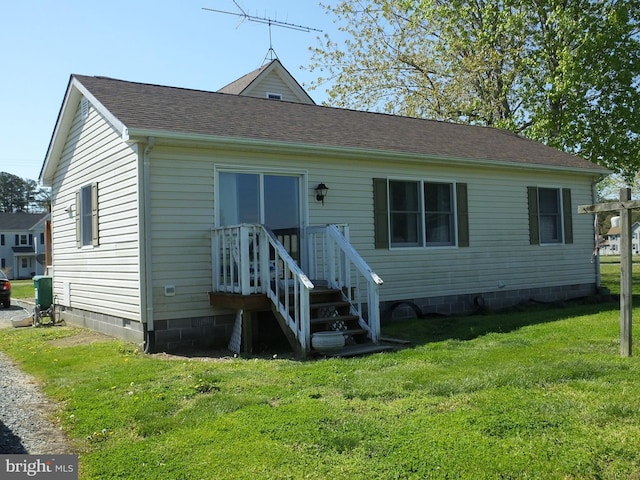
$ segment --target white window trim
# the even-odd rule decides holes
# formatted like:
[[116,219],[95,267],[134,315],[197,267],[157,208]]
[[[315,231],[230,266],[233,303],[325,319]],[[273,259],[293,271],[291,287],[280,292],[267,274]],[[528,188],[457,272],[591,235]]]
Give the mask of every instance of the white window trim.
[[300,202],[299,206],[301,215],[300,222],[303,233],[309,223],[309,211],[308,196],[304,193],[309,191],[308,176],[308,170],[304,169],[291,169],[274,167],[268,168],[253,166],[239,166],[224,164],[219,164],[214,166],[214,198],[215,206],[214,210],[215,214],[214,225],[220,228],[220,201],[219,194],[220,190],[219,185],[219,173],[223,172],[228,173],[242,173],[262,175],[267,175],[271,174],[275,175],[296,176],[300,177]]
[[[565,237],[563,214],[564,210],[563,199],[563,187],[556,185],[536,185],[537,190],[538,212],[538,229],[539,245],[542,247],[550,247],[562,245],[565,245],[566,235]],[[559,201],[559,210],[558,214],[559,222],[559,230],[561,238],[559,241],[549,242],[543,241],[542,237],[540,199],[539,193],[540,189],[544,189],[555,190],[557,193]]]
[[[429,250],[458,249],[458,210],[456,189],[457,181],[449,179],[435,178],[426,179],[424,178],[417,179],[414,177],[399,177],[387,177],[387,189],[390,190],[390,182],[418,182],[420,185],[420,208],[421,234],[420,245],[407,245],[395,244],[389,237],[389,249],[406,251],[413,250]],[[453,217],[452,233],[453,243],[445,245],[428,245],[426,241],[426,222],[424,206],[424,183],[440,184],[447,184],[451,186]],[[387,209],[388,213],[387,218],[389,235],[391,238],[391,194],[387,193]]]

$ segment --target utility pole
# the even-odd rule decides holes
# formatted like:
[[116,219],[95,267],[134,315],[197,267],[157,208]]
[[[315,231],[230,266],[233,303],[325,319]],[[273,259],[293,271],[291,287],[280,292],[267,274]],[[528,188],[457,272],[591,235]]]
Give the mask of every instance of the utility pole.
[[640,208],[640,201],[631,199],[631,188],[621,188],[619,196],[619,201],[599,204],[578,206],[578,214],[612,212],[616,211],[620,213],[621,235],[620,268],[620,348],[621,356],[629,358],[632,354],[632,248],[631,229],[632,225],[631,216],[631,210]]

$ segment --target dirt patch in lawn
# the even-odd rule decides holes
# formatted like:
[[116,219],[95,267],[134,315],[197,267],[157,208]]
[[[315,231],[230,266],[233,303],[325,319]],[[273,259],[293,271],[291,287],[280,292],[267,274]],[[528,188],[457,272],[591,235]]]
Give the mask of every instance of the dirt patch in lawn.
[[101,342],[113,341],[115,338],[90,330],[79,333],[79,334],[66,337],[52,340],[49,342],[52,346],[59,347],[71,347],[81,345],[91,344]]
[[210,349],[193,347],[176,351],[166,352],[161,352],[150,354],[151,357],[166,360],[180,360],[197,361],[224,362],[250,358],[259,359],[282,359],[295,360],[295,355],[291,352],[272,352],[270,353],[262,352],[251,354],[236,354],[227,349],[221,348],[216,349],[214,348]]
[[179,351],[169,352],[161,352],[150,354],[151,357],[163,360],[177,360],[200,361],[211,361],[216,362],[231,361],[239,357],[228,350],[224,349],[214,350],[192,348]]

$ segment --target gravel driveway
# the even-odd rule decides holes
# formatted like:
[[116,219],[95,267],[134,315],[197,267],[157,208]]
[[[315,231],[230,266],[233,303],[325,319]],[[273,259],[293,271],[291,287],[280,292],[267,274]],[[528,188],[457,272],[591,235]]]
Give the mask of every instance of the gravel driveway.
[[[66,437],[52,420],[57,409],[56,405],[43,395],[40,391],[36,380],[20,370],[8,356],[0,351],[0,454],[68,454],[73,453]],[[18,305],[14,299],[10,309],[0,308],[0,328],[12,328],[11,319],[20,319],[30,316],[30,307],[26,304]]]

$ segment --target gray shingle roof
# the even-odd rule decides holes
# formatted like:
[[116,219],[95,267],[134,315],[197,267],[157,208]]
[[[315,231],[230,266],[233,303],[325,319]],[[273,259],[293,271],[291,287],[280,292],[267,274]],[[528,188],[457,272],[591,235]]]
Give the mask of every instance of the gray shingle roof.
[[235,94],[238,95],[242,93],[260,74],[263,71],[268,67],[268,63],[259,68],[243,76],[218,90],[219,93]]
[[406,153],[429,157],[514,163],[582,170],[596,174],[606,173],[605,169],[590,162],[500,129],[456,124],[451,123],[321,106],[270,100],[213,92],[130,82],[110,78],[73,75],[77,80],[110,112],[130,130],[147,130],[171,132],[312,145],[350,149],[379,150],[385,152]]
[[8,213],[0,212],[0,231],[7,232],[26,231],[33,227],[47,214],[45,213],[32,214],[28,213]]

